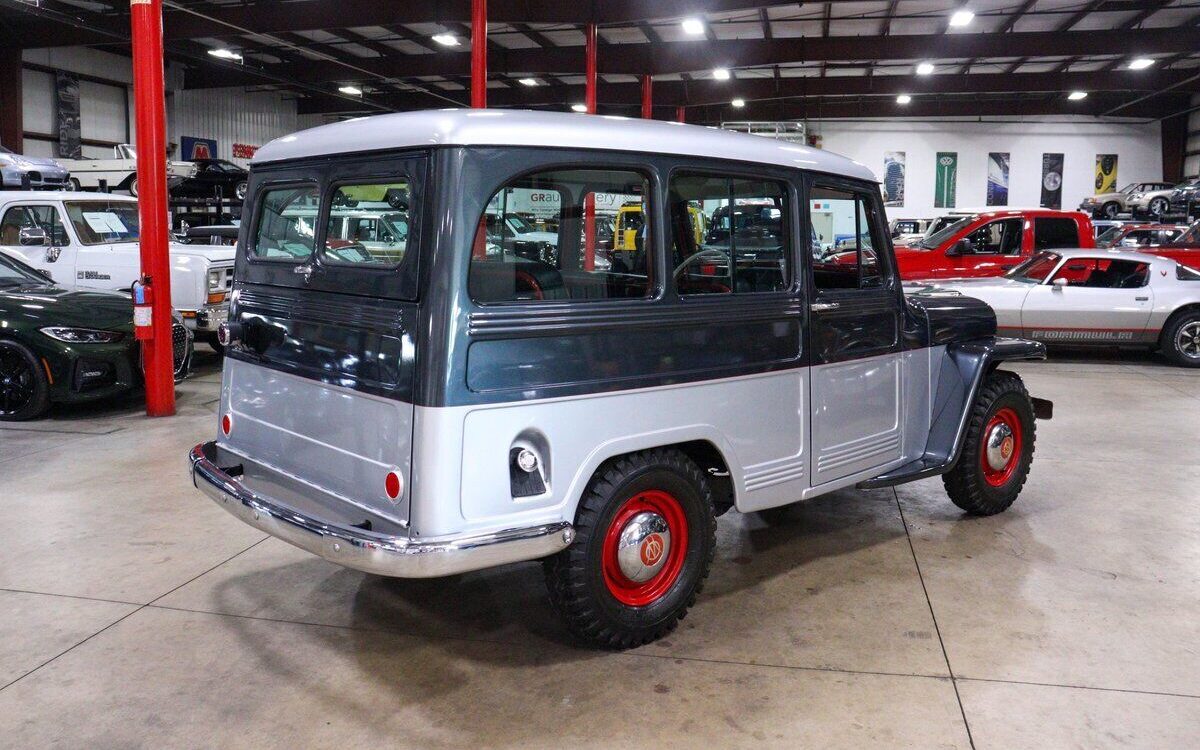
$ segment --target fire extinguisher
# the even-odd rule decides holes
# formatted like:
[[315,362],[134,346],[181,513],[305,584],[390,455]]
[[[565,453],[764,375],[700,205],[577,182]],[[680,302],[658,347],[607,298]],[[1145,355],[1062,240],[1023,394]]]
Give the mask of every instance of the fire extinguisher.
[[134,317],[135,339],[143,341],[152,339],[152,289],[149,277],[145,277],[135,281],[132,288],[134,305]]

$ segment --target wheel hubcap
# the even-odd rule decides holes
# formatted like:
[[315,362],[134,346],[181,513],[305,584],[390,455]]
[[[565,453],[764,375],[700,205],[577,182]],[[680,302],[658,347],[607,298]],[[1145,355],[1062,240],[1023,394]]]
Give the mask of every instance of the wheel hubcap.
[[641,583],[649,580],[663,568],[668,558],[671,542],[671,533],[665,518],[657,513],[646,511],[637,514],[626,523],[619,536],[617,547],[617,560],[621,573],[632,582]]
[[1200,321],[1193,321],[1182,326],[1179,331],[1176,338],[1176,342],[1178,350],[1187,357],[1195,359],[1200,357]]
[[1005,485],[1012,477],[1020,463],[1022,446],[1021,425],[1018,415],[1013,409],[1006,407],[997,411],[988,422],[983,432],[983,445],[980,454],[980,464],[984,479],[991,485],[997,487]]

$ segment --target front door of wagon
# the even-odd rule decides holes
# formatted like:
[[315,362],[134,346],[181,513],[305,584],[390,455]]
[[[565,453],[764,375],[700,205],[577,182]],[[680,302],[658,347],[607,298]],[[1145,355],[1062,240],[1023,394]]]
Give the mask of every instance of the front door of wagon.
[[808,348],[811,358],[811,484],[818,486],[889,464],[900,458],[902,449],[901,386],[903,381],[901,349],[902,302],[890,264],[882,211],[876,191],[853,182],[829,181],[812,184],[809,195],[809,211],[827,212],[832,218],[835,253],[824,259],[814,245]]

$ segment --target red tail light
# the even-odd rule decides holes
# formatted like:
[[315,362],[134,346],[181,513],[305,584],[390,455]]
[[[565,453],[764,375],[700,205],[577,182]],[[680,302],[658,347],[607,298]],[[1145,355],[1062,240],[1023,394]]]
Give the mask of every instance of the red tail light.
[[390,471],[385,478],[385,490],[387,497],[393,501],[399,499],[403,490],[403,482],[400,474],[396,471]]

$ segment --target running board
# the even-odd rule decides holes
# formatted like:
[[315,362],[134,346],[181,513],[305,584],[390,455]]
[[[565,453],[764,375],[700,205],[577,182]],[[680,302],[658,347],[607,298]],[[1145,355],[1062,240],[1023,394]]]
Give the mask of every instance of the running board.
[[871,489],[889,487],[946,473],[953,465],[953,461],[948,462],[943,458],[927,456],[921,458],[903,465],[891,471],[871,479],[859,482],[856,487],[860,489]]

